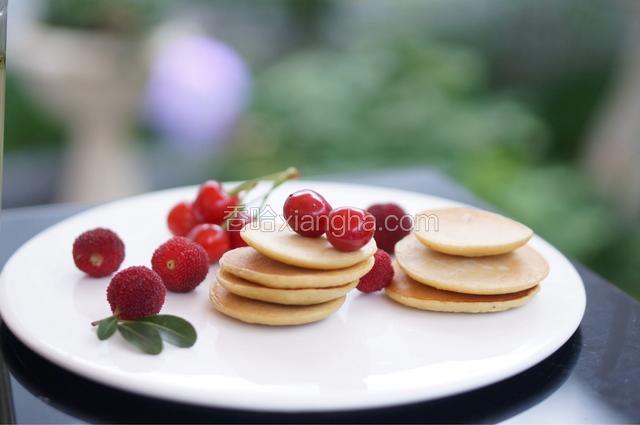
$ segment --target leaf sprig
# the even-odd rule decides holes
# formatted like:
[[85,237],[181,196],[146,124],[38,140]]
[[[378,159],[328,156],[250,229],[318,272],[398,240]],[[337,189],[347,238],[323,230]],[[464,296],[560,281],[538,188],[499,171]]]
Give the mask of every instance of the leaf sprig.
[[93,326],[97,326],[97,335],[100,340],[105,340],[109,338],[117,331],[127,341],[145,353],[155,355],[160,353],[163,348],[163,340],[169,343],[182,348],[188,348],[194,345],[197,339],[197,332],[191,323],[177,316],[160,314],[146,317],[135,320],[120,320],[119,313],[117,309],[114,315],[92,323]]

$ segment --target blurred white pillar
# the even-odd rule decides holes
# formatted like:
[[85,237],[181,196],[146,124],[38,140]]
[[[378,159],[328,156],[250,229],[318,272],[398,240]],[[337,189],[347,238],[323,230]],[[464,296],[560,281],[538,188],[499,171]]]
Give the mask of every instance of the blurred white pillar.
[[136,48],[131,40],[107,33],[63,29],[36,25],[32,30],[23,32],[11,61],[21,71],[32,94],[52,113],[60,117],[67,125],[69,137],[63,180],[59,195],[60,201],[91,202],[121,197],[144,190],[142,175],[135,159],[135,151],[131,142],[131,130],[141,91],[141,69]]

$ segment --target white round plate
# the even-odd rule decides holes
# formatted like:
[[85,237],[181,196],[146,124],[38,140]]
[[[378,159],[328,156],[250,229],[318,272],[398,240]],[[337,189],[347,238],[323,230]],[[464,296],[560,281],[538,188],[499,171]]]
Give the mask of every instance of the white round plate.
[[[550,263],[550,273],[537,296],[522,308],[496,314],[474,315],[424,312],[401,306],[379,294],[366,295],[353,290],[344,306],[336,314],[321,322],[304,326],[272,328],[242,323],[218,314],[211,306],[207,295],[214,273],[191,294],[168,294],[162,313],[179,315],[191,321],[198,331],[198,342],[189,350],[167,345],[159,356],[144,355],[130,346],[117,334],[107,341],[99,341],[89,322],[111,315],[104,294],[110,278],[94,279],[86,277],[72,265],[71,246],[77,234],[98,226],[112,228],[126,243],[125,265],[149,265],[153,249],[170,237],[165,222],[167,211],[178,201],[195,197],[196,186],[147,194],[115,202],[85,212],[57,224],[27,242],[10,258],[0,277],[0,313],[11,330],[26,345],[55,364],[103,384],[145,395],[208,406],[275,411],[324,411],[386,406],[443,397],[494,383],[529,368],[553,353],[573,334],[581,321],[586,301],[582,280],[567,259],[548,243],[535,236],[531,243]],[[286,183],[270,199],[274,210],[279,212],[286,195],[303,187],[318,190],[335,206],[346,205],[365,207],[376,202],[396,202],[412,213],[428,208],[457,204],[452,201],[404,191],[373,187],[307,181]]]

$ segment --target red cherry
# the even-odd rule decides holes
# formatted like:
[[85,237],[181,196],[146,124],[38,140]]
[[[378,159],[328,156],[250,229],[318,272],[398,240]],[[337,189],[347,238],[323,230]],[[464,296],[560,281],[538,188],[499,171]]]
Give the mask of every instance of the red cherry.
[[199,223],[193,214],[192,205],[190,202],[183,201],[175,205],[170,211],[167,218],[168,227],[172,234],[176,236],[186,236],[190,231],[194,227]]
[[217,224],[203,223],[194,227],[188,235],[188,238],[202,246],[207,253],[211,263],[217,262],[222,255],[230,249],[230,241],[229,236],[223,228]]
[[313,190],[305,189],[289,195],[284,204],[283,211],[284,216],[292,230],[304,237],[319,237],[327,231],[329,214],[331,211],[331,205],[319,194]]
[[241,247],[248,246],[246,242],[242,239],[240,235],[240,231],[244,226],[252,221],[251,217],[244,212],[238,212],[232,216],[227,218],[227,232],[229,236],[231,248],[233,249]]
[[217,181],[210,180],[202,184],[192,207],[195,218],[202,223],[206,223],[221,224],[227,215],[232,212],[238,203],[238,197],[228,195]]
[[355,251],[367,244],[373,236],[375,231],[375,218],[369,213],[359,208],[347,207],[339,207],[330,212],[327,233],[327,238],[332,245],[337,249],[341,251]]

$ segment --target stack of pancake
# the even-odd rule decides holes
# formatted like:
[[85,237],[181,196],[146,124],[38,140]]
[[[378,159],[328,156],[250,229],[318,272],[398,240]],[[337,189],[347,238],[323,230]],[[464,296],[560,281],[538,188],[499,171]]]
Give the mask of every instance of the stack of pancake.
[[462,207],[427,210],[417,215],[413,233],[401,240],[395,247],[396,262],[394,279],[385,292],[388,297],[406,306],[425,310],[453,312],[479,313],[503,311],[526,304],[538,291],[540,282],[547,276],[549,270],[546,260],[527,243],[533,234],[528,227],[497,214],[475,209]]
[[325,237],[315,238],[306,238],[294,233],[283,221],[277,220],[245,226],[240,235],[249,246],[228,251],[221,259],[216,281],[211,288],[210,297],[215,308],[223,314],[245,322],[267,325],[298,325],[322,320],[338,310],[344,302],[346,294],[357,286],[359,279],[370,271],[374,264],[375,243],[373,239],[361,249],[351,252],[341,252],[332,247]]

